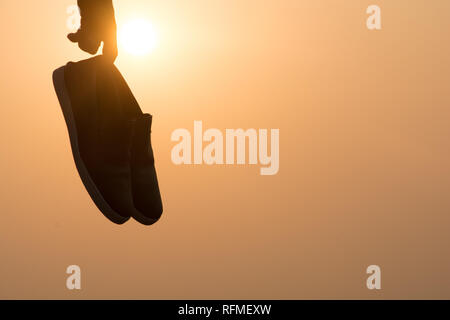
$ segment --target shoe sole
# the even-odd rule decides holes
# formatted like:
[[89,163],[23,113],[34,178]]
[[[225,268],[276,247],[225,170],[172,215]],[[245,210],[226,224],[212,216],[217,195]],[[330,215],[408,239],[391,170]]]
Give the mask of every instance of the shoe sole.
[[69,96],[65,83],[65,68],[64,66],[57,69],[53,72],[53,83],[61,108],[67,127],[74,161],[81,179],[88,193],[97,207],[102,213],[106,217],[113,222],[117,224],[122,224],[129,220],[129,217],[125,217],[116,212],[105,200],[96,186],[89,173],[81,157],[78,145],[77,130]]
[[158,219],[160,218],[156,219],[149,218],[144,215],[137,210],[139,212],[132,215],[132,217],[138,222],[144,225],[149,226],[154,224],[160,220]]

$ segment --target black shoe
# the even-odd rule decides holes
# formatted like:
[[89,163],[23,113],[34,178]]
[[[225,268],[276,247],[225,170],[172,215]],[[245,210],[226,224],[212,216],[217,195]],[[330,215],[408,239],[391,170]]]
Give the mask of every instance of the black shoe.
[[92,199],[101,212],[114,223],[121,224],[125,222],[132,216],[137,214],[134,207],[131,189],[130,151],[133,133],[133,122],[121,119],[117,106],[104,104],[116,101],[113,93],[108,88],[114,85],[114,78],[107,82],[103,80],[108,77],[107,70],[112,70],[112,65],[104,63],[100,56],[75,63],[69,63],[64,67],[57,69],[53,74],[53,80],[55,88],[67,126],[75,163],[83,183]]
[[151,142],[151,135],[152,115],[145,114],[140,117],[136,118],[134,122],[134,129],[131,152],[131,174],[132,190],[134,205],[137,211],[133,217],[139,222],[146,225],[150,225],[158,221],[162,214],[163,210],[161,198],[154,162],[154,157]]

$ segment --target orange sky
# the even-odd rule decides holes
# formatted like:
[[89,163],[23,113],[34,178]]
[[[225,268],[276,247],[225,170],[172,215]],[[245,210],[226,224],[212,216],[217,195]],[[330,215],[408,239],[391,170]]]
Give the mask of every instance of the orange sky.
[[[3,151],[0,160],[0,212],[3,218],[0,227],[0,298],[129,298],[146,299],[249,298],[260,299],[343,298],[450,298],[448,245],[450,241],[450,196],[449,108],[450,46],[448,39],[450,2],[446,0],[350,0],[220,1],[214,0],[170,1],[114,0],[119,28],[135,17],[150,20],[160,36],[157,48],[150,54],[136,58],[122,50],[116,62],[145,112],[153,113],[153,141],[165,211],[161,221],[149,228],[132,221],[122,226],[113,225],[98,212],[80,181],[73,162],[66,127],[50,80],[53,70],[69,61],[88,57],[66,39],[66,7],[76,1],[36,1],[1,1],[0,6],[0,25],[2,45],[0,87],[1,98],[0,141]],[[175,166],[171,161],[171,133],[178,128],[193,130],[194,120],[202,120],[204,128],[280,128],[280,170],[276,176],[260,176],[258,166]],[[81,266],[83,288],[79,293],[65,289],[66,267],[73,263]],[[365,288],[366,268],[373,263],[382,267],[382,290],[376,293]],[[382,8],[382,31],[366,30],[366,7],[377,3]]]

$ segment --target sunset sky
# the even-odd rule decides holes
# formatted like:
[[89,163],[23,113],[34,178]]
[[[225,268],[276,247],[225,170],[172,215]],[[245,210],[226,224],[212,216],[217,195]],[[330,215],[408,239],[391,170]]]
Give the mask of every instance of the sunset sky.
[[[3,181],[0,185],[0,299],[24,298],[101,299],[209,299],[450,298],[450,214],[450,96],[448,87],[450,79],[449,0],[342,0],[225,1],[211,0],[172,1],[114,0],[119,38],[119,55],[116,64],[131,88],[143,111],[153,115],[152,139],[164,208],[162,220],[148,228],[131,221],[120,227],[107,221],[93,204],[75,169],[65,123],[52,84],[52,71],[68,62],[90,57],[67,40],[67,7],[76,4],[76,0],[0,1],[1,55],[0,173]],[[180,127],[192,131],[195,120],[202,121],[204,128],[280,129],[280,165],[278,175],[260,176],[258,166],[175,165],[171,160],[171,133]],[[81,266],[83,290],[76,292],[65,289],[66,267],[73,264]],[[381,266],[383,290],[375,292],[366,289],[366,267],[373,264]],[[368,31],[366,8],[374,3],[381,7],[382,30]],[[129,37],[137,24],[149,30],[141,36],[149,41],[148,46],[135,48]]]

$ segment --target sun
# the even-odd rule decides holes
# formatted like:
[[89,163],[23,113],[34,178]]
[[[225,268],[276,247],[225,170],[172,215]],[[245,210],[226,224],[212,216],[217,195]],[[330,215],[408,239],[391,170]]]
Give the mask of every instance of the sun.
[[156,48],[157,44],[157,34],[155,29],[152,24],[148,21],[144,19],[136,19],[130,21],[126,23],[120,28],[119,33],[119,42],[122,47],[129,53],[133,55],[140,56],[148,54],[152,52]]

